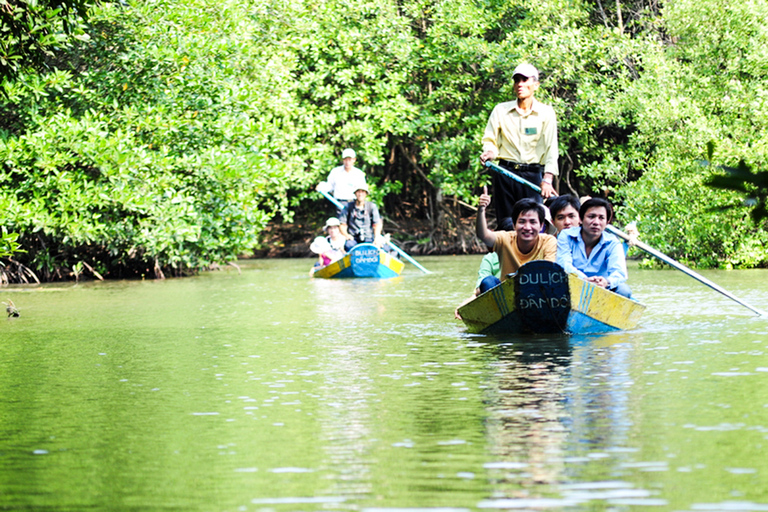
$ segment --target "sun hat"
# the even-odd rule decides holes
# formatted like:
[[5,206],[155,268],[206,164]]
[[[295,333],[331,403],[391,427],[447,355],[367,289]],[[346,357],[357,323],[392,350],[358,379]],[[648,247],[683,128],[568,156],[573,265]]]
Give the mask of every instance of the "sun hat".
[[319,236],[314,239],[310,246],[311,251],[316,254],[322,254],[331,250],[332,248],[329,243],[325,237]]
[[363,190],[367,193],[369,193],[369,189],[366,183],[362,183],[355,188],[355,193],[359,190]]
[[349,158],[356,158],[356,154],[354,150],[350,148],[347,148],[343,150],[342,155],[342,159]]
[[537,69],[531,64],[524,63],[519,65],[514,69],[513,73],[513,77],[516,75],[521,75],[528,78],[531,77],[535,77],[537,81],[539,78],[539,73]]
[[332,217],[327,220],[323,229],[327,231],[328,227],[338,227],[340,226],[340,222],[338,218]]

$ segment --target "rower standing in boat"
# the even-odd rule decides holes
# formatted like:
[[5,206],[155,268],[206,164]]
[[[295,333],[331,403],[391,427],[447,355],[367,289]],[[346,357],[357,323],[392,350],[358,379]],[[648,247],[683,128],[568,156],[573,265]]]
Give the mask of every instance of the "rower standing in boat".
[[[356,159],[356,154],[354,150],[350,148],[345,148],[342,153],[342,165],[332,169],[326,182],[322,182],[317,185],[316,190],[327,193],[332,193],[333,196],[343,207],[355,201],[355,190],[358,185],[366,183],[366,178],[363,171],[354,166]],[[337,207],[336,216],[340,215],[342,209]]]
[[557,240],[557,263],[561,265],[567,273],[576,273],[580,277],[596,285],[610,290],[626,297],[631,297],[631,288],[626,284],[627,274],[625,252],[621,242],[612,234],[603,232],[613,216],[612,204],[601,198],[590,198],[580,206],[579,215],[582,223],[581,227],[573,227],[566,229],[559,234]]
[[494,108],[490,116],[482,139],[483,151],[480,157],[482,163],[499,158],[499,166],[517,174],[541,188],[541,194],[499,173],[493,173],[493,187],[496,203],[497,226],[507,227],[512,221],[512,209],[517,200],[530,197],[538,202],[557,194],[553,186],[553,180],[558,174],[558,149],[556,116],[553,108],[534,99],[534,94],[539,86],[539,74],[537,69],[529,64],[519,64],[512,73],[517,100],[499,104]]
[[355,191],[355,201],[347,205],[339,215],[341,233],[347,240],[344,247],[347,252],[358,243],[372,243],[377,247],[390,253],[391,248],[387,243],[387,238],[382,235],[383,224],[377,206],[368,200],[368,186],[364,183],[358,185]]

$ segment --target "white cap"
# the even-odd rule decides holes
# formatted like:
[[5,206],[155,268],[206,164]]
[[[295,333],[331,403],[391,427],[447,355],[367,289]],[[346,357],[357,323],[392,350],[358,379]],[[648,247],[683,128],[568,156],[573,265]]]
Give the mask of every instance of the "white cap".
[[367,193],[369,193],[369,191],[368,187],[366,183],[360,183],[355,189],[355,193],[359,190],[363,190]]
[[512,77],[516,75],[521,75],[527,78],[534,77],[538,80],[539,78],[539,73],[537,69],[531,64],[524,63],[519,65],[514,69]]
[[336,227],[340,226],[340,222],[338,218],[332,217],[327,220],[323,229],[326,230],[330,227],[336,226]]
[[356,158],[356,154],[354,150],[350,148],[347,148],[343,150],[342,155],[342,159],[349,158]]

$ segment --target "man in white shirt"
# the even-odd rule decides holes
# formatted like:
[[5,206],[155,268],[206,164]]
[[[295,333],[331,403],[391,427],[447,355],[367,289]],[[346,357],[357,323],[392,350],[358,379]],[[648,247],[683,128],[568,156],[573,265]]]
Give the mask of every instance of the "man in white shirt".
[[332,193],[333,197],[342,205],[342,208],[337,208],[337,217],[345,206],[348,204],[355,201],[355,191],[362,185],[366,185],[366,178],[363,171],[354,166],[356,159],[356,154],[354,150],[350,148],[345,148],[342,153],[342,159],[343,165],[332,169],[326,182],[322,182],[317,185],[316,190],[328,193]]

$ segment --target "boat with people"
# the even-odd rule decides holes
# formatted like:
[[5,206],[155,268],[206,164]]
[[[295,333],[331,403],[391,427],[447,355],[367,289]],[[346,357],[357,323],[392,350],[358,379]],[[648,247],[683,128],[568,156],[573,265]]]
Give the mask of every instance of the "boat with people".
[[322,278],[391,278],[399,276],[404,267],[404,263],[395,257],[371,243],[361,243],[354,246],[344,257],[316,270],[313,275]]
[[476,297],[458,308],[458,313],[470,332],[490,334],[513,334],[522,333],[545,334],[551,333],[570,334],[598,334],[631,329],[636,327],[646,307],[642,304],[589,282],[573,274],[566,273],[560,265],[547,260],[536,260],[524,264],[517,272],[497,286]]

